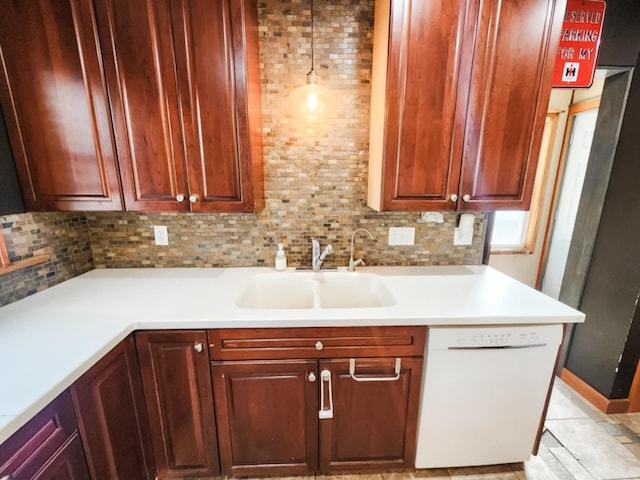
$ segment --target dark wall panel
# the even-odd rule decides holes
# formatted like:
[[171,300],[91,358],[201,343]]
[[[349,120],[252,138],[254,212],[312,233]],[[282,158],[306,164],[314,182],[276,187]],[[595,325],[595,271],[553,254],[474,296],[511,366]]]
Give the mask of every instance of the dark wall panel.
[[604,66],[634,66],[640,50],[640,0],[607,0],[605,18],[598,64]]
[[[627,396],[640,350],[640,342],[632,340],[636,334],[626,339],[630,331],[635,332],[637,325],[632,327],[640,285],[640,189],[637,182],[640,177],[640,162],[637,155],[640,150],[640,137],[637,130],[640,125],[640,68],[636,68],[632,81],[601,218],[590,264],[580,307],[587,317],[586,323],[576,326],[567,361],[567,367],[608,398],[623,398]],[[619,359],[624,351],[623,362],[618,366]]]
[[12,153],[9,142],[3,115],[0,109],[0,215],[25,212],[25,209],[19,184]]

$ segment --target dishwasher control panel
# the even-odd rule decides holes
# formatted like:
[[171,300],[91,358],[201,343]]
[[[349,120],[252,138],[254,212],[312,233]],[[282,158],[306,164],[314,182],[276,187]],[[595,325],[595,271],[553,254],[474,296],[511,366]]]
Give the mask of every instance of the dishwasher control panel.
[[562,327],[558,325],[532,325],[534,326],[476,327],[453,327],[433,328],[429,329],[429,348],[513,348],[530,346],[559,345],[562,339]]

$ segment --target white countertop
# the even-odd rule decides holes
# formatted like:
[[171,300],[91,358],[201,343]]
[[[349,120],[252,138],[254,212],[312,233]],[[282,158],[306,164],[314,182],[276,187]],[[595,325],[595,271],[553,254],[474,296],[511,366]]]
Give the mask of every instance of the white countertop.
[[320,309],[244,309],[235,305],[245,287],[255,275],[276,272],[269,268],[150,269],[112,269],[92,271],[0,309],[0,444],[71,384],[132,331],[142,329],[196,329],[217,328],[392,325],[474,325],[572,323],[584,322],[584,315],[488,267],[482,266],[436,267],[364,267],[358,271],[378,274],[396,301],[394,306],[371,308]]

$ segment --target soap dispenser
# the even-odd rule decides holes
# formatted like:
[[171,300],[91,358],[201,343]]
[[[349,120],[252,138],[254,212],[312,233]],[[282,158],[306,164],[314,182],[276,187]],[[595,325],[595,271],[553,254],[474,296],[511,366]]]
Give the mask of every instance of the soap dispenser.
[[284,250],[283,243],[277,244],[278,249],[276,253],[275,262],[275,269],[278,271],[282,271],[286,270],[287,266],[287,261],[286,256]]

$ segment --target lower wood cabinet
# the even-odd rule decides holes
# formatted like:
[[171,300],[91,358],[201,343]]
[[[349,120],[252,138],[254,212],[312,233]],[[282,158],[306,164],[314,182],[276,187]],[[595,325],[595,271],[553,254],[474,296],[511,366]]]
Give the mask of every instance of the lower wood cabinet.
[[270,474],[291,475],[312,473],[317,470],[318,460],[317,440],[318,428],[317,418],[318,410],[317,381],[317,362],[312,360],[277,360],[279,361],[214,362],[211,367],[214,384],[214,394],[217,417],[221,463],[223,472],[229,475],[266,475]]
[[[209,332],[214,390],[222,473],[226,475],[281,475],[348,472],[355,471],[412,468],[415,460],[416,433],[426,329],[422,327],[340,328],[215,330]],[[348,354],[350,358],[325,358],[341,353]]]
[[208,356],[206,332],[197,330],[161,331],[138,332],[135,337],[144,389],[145,400],[150,422],[150,428],[158,478],[183,478],[216,475],[220,473],[210,370]]
[[[32,478],[32,480],[83,480],[91,478],[88,471],[81,440],[79,436],[76,432],[47,462]],[[16,480],[23,478],[18,476],[13,476],[9,478]]]
[[0,446],[0,477],[15,480],[90,480],[89,472],[77,428],[77,423],[70,394],[66,390]]
[[154,477],[155,473],[149,428],[137,358],[133,337],[129,336],[112,350],[78,380],[73,385],[71,389],[79,423],[80,430],[91,474],[93,480],[125,479],[130,480],[146,480]]
[[399,374],[395,374],[396,358],[354,358],[354,377],[349,373],[350,359],[324,360],[320,362],[321,382],[326,383],[322,376],[323,372],[330,372],[331,392],[324,393],[332,395],[333,417],[319,420],[320,471],[327,473],[380,469],[413,468],[415,454],[422,365],[422,358],[400,357]]

